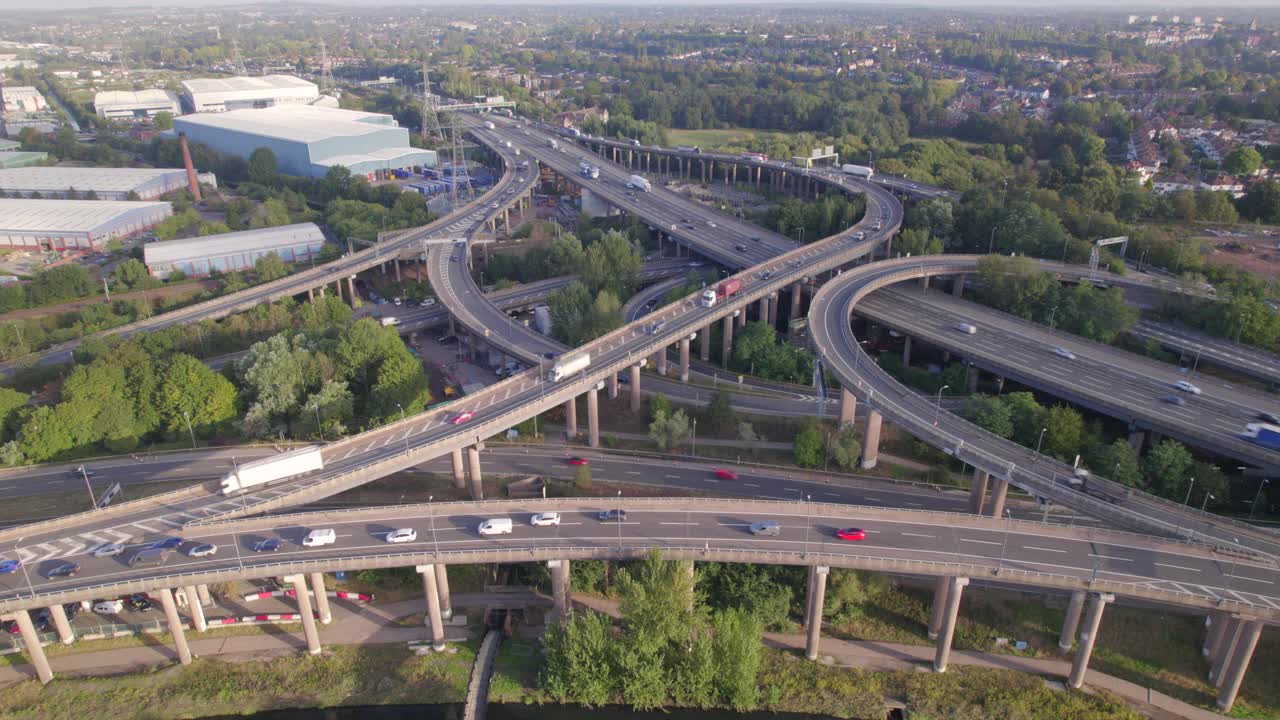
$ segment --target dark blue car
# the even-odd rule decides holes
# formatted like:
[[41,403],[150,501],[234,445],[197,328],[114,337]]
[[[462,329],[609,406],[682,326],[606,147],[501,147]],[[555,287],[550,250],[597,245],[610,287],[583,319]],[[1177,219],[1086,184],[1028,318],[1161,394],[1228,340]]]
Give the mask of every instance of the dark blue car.
[[273,538],[257,541],[252,547],[253,552],[272,552],[277,551],[281,548],[282,544],[281,540]]
[[152,548],[168,550],[176,549],[182,545],[183,539],[179,537],[167,537],[151,544]]
[[0,561],[0,574],[8,574],[13,573],[21,569],[22,565],[20,560],[13,559],[9,560]]

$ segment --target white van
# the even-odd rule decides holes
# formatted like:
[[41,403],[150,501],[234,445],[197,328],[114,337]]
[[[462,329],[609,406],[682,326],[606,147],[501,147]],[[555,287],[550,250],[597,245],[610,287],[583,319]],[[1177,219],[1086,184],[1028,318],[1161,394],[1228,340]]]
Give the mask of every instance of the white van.
[[105,615],[118,615],[122,613],[124,604],[122,600],[116,599],[112,600],[101,600],[94,603],[92,608],[94,613]]
[[974,325],[967,323],[960,323],[956,325],[956,329],[961,332],[969,335],[973,335],[977,333],[977,329]]
[[336,543],[336,531],[331,528],[312,530],[303,540],[302,544],[306,547],[317,547]]
[[482,536],[489,535],[511,534],[513,531],[513,521],[509,518],[494,518],[483,521],[478,527],[478,534]]

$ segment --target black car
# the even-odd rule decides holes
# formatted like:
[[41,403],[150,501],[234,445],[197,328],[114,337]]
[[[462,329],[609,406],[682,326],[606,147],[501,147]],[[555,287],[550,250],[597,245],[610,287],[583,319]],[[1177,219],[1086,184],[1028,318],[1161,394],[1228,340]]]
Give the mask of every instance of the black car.
[[132,612],[143,612],[153,609],[153,604],[145,594],[133,594],[122,598],[126,608]]
[[614,521],[621,522],[626,520],[626,511],[623,509],[610,509],[612,510],[601,511],[598,515],[598,519],[601,521]]
[[276,538],[270,538],[255,542],[251,549],[255,552],[274,552],[279,550],[282,546],[282,541]]
[[63,605],[63,609],[69,621],[74,620],[80,609],[80,603],[67,603]]
[[80,567],[77,563],[71,562],[64,562],[50,568],[46,573],[46,578],[73,577],[79,572]]
[[1274,425],[1280,425],[1280,415],[1269,412],[1259,412],[1256,417],[1263,422]]
[[741,244],[737,244],[734,246],[736,251],[741,252],[745,252],[747,251],[747,247],[745,245]]
[[47,632],[51,623],[51,617],[50,612],[47,608],[41,610],[32,618],[35,629],[39,632]]

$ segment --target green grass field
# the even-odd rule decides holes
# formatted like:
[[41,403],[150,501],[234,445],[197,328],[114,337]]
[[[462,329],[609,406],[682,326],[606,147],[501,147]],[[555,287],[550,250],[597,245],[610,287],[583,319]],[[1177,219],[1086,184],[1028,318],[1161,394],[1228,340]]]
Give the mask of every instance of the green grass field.
[[744,146],[760,135],[769,132],[748,128],[691,130],[669,129],[665,132],[672,145],[694,145],[706,149],[712,149],[724,146]]

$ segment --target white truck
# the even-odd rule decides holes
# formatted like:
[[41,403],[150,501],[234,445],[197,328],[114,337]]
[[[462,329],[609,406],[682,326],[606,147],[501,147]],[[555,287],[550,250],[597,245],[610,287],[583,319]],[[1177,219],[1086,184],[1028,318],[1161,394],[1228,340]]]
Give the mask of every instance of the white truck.
[[494,130],[496,127],[494,123],[490,121],[485,121],[483,124],[486,129]]
[[238,465],[234,471],[226,475],[221,482],[222,495],[230,495],[255,486],[317,470],[323,469],[324,465],[319,446],[310,446],[266,458]]
[[557,360],[547,372],[546,377],[548,382],[557,382],[575,373],[588,367],[591,361],[590,354],[585,352],[571,357],[563,357]]
[[651,192],[652,188],[651,183],[644,177],[637,175],[631,175],[628,181],[627,188],[639,190],[643,192]]
[[873,178],[874,170],[867,166],[846,164],[841,167],[842,172],[846,174],[867,179]]

